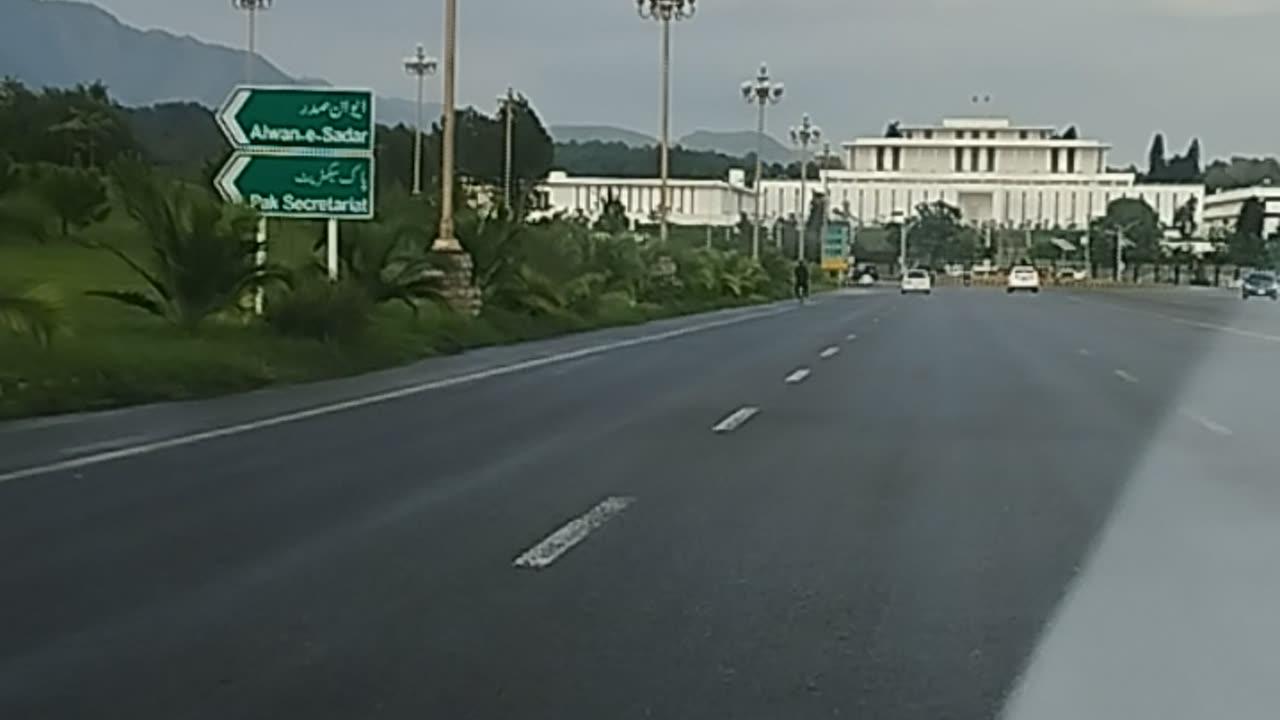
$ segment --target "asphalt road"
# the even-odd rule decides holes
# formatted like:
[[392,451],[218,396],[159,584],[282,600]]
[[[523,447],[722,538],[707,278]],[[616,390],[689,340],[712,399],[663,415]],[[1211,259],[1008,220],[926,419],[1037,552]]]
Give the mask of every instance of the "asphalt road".
[[362,378],[216,400],[0,425],[0,718],[931,718],[1274,718],[1280,711],[1274,680],[1280,673],[1280,490],[1277,441],[1280,305],[1188,290],[1097,293],[1050,291],[1036,297],[959,287],[916,298],[881,290],[824,296],[811,306],[774,305],[483,351]]

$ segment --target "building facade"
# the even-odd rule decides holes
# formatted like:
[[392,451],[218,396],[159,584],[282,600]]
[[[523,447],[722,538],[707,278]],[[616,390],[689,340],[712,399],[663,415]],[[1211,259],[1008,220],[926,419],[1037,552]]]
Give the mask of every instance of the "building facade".
[[[1172,224],[1176,210],[1193,199],[1201,211],[1206,196],[1202,185],[1139,184],[1133,173],[1107,171],[1107,143],[1058,133],[1051,127],[1015,125],[1005,118],[945,118],[939,125],[901,126],[895,136],[857,138],[843,144],[844,170],[824,170],[803,184],[800,180],[765,180],[762,184],[762,216],[770,223],[803,215],[816,194],[830,195],[831,207],[867,225],[882,225],[910,215],[920,204],[942,201],[960,209],[964,222],[987,226],[1027,229],[1084,229],[1117,198],[1139,198],[1150,204],[1164,224]],[[755,197],[741,171],[733,171],[725,181],[672,180],[672,222],[680,224],[732,224],[754,213]],[[597,215],[606,192],[619,193],[630,215],[647,218],[658,207],[659,181],[571,177],[554,173],[545,184],[550,209]]]
[[1280,187],[1261,185],[1224,191],[1208,195],[1204,199],[1203,221],[1206,234],[1210,237],[1224,237],[1234,232],[1241,211],[1246,201],[1254,197],[1261,202],[1264,210],[1264,236],[1271,236],[1280,230]]
[[[661,202],[661,182],[657,179],[610,178],[569,176],[556,170],[541,185],[538,215],[562,213],[581,214],[595,220],[611,197],[620,201],[633,225],[654,222]],[[754,191],[746,185],[744,172],[734,171],[727,180],[699,180],[671,179],[669,185],[672,209],[670,221],[678,225],[728,227],[739,223],[744,213],[749,215],[754,209]]]

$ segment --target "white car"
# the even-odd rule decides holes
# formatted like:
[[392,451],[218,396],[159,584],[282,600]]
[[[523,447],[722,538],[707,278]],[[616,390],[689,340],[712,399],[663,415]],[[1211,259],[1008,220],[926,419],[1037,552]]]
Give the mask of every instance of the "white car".
[[1007,284],[1007,292],[1011,294],[1017,291],[1029,291],[1033,293],[1039,293],[1041,284],[1039,272],[1032,266],[1023,265],[1013,267],[1009,272]]
[[919,269],[915,269],[907,272],[903,277],[901,283],[901,294],[916,293],[931,294],[932,286],[932,280],[930,274],[925,270]]

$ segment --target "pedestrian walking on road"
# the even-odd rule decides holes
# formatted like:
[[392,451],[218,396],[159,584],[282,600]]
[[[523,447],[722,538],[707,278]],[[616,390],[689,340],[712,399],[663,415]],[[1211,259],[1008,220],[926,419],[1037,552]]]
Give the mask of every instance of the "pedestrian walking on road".
[[796,263],[794,270],[794,292],[795,296],[799,302],[804,303],[809,294],[809,267],[801,261]]

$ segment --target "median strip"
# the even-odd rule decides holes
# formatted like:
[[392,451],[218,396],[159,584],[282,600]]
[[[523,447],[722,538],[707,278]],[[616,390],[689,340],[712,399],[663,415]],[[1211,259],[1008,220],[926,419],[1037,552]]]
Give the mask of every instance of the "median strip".
[[541,570],[549,566],[575,546],[581,543],[592,532],[600,527],[611,518],[624,510],[635,501],[634,497],[615,497],[608,497],[586,513],[570,521],[522,554],[513,561],[514,567]]

